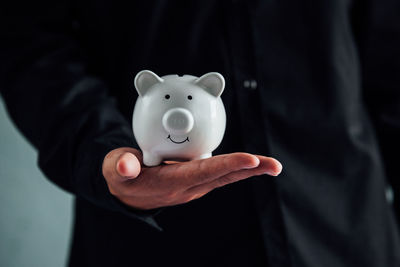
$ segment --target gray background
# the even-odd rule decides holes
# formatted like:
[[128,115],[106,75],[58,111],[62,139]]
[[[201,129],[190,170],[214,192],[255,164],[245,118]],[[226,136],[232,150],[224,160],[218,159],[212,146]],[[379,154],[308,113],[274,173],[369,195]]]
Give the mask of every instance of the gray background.
[[7,267],[52,267],[65,266],[69,248],[72,214],[72,196],[59,188],[44,177],[37,166],[37,154],[34,149],[18,131],[8,117],[2,99],[0,98],[0,226],[0,267]]

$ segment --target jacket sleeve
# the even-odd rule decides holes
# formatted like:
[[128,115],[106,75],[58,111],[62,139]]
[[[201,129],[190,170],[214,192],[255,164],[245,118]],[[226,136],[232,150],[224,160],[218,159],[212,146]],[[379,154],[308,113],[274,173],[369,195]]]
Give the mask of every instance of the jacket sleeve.
[[357,34],[360,48],[362,79],[367,109],[369,110],[375,126],[385,164],[386,173],[390,184],[394,192],[394,205],[398,220],[400,217],[400,170],[398,162],[398,157],[400,150],[400,1],[396,0],[371,0],[367,1],[359,1],[356,11],[355,22],[355,30]]
[[68,1],[50,1],[46,3],[25,1],[22,8],[14,6],[3,7],[1,18],[0,67],[0,91],[5,101],[9,114],[17,126],[38,151],[39,166],[47,177],[62,188],[101,207],[115,211],[123,212],[127,215],[144,221],[157,228],[152,212],[133,210],[121,203],[110,194],[101,169],[104,156],[113,149],[124,146],[136,147],[130,125],[117,109],[115,101],[107,92],[107,85],[101,79],[90,74],[80,44],[74,37],[73,22]]

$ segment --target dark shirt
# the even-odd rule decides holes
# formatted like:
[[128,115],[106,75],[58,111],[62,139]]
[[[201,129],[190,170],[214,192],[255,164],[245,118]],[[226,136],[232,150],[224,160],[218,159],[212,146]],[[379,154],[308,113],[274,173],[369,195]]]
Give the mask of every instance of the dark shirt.
[[[70,266],[299,266],[333,267],[352,266],[400,266],[400,240],[393,209],[384,196],[387,183],[391,183],[396,193],[399,189],[395,152],[399,151],[400,107],[400,51],[400,2],[395,0],[375,1],[269,1],[101,1],[16,2],[1,9],[1,58],[0,89],[13,121],[39,151],[39,165],[48,178],[76,196],[75,226],[70,259]],[[222,96],[227,112],[227,129],[222,143],[215,154],[243,151],[277,157],[283,164],[284,171],[279,178],[261,176],[215,190],[202,198],[183,205],[145,212],[131,209],[118,202],[109,192],[101,172],[102,159],[110,150],[123,146],[137,147],[132,134],[130,119],[137,94],[133,87],[133,76],[142,69],[149,69],[161,76],[168,74],[190,74],[198,76],[211,71],[219,71],[226,79],[226,89]]]

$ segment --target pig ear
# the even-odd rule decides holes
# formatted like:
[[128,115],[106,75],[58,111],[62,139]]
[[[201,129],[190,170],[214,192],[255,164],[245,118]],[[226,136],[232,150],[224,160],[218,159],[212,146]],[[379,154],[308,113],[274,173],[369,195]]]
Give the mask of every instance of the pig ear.
[[139,72],[136,76],[134,80],[134,84],[139,95],[141,96],[145,95],[149,88],[158,83],[164,82],[163,81],[163,79],[158,76],[153,72],[148,70],[144,70]]
[[211,72],[206,74],[195,80],[195,84],[196,84],[202,87],[208,92],[216,97],[219,97],[222,93],[224,89],[225,85],[225,81],[222,75],[216,72]]

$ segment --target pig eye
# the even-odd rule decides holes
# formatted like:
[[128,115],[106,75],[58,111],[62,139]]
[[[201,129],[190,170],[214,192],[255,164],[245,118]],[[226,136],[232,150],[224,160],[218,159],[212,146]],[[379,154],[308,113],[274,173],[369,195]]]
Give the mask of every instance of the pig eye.
[[187,98],[190,100],[192,100],[192,96],[190,94]]
[[166,96],[165,94],[165,99],[169,99],[170,97],[170,95],[168,93]]

